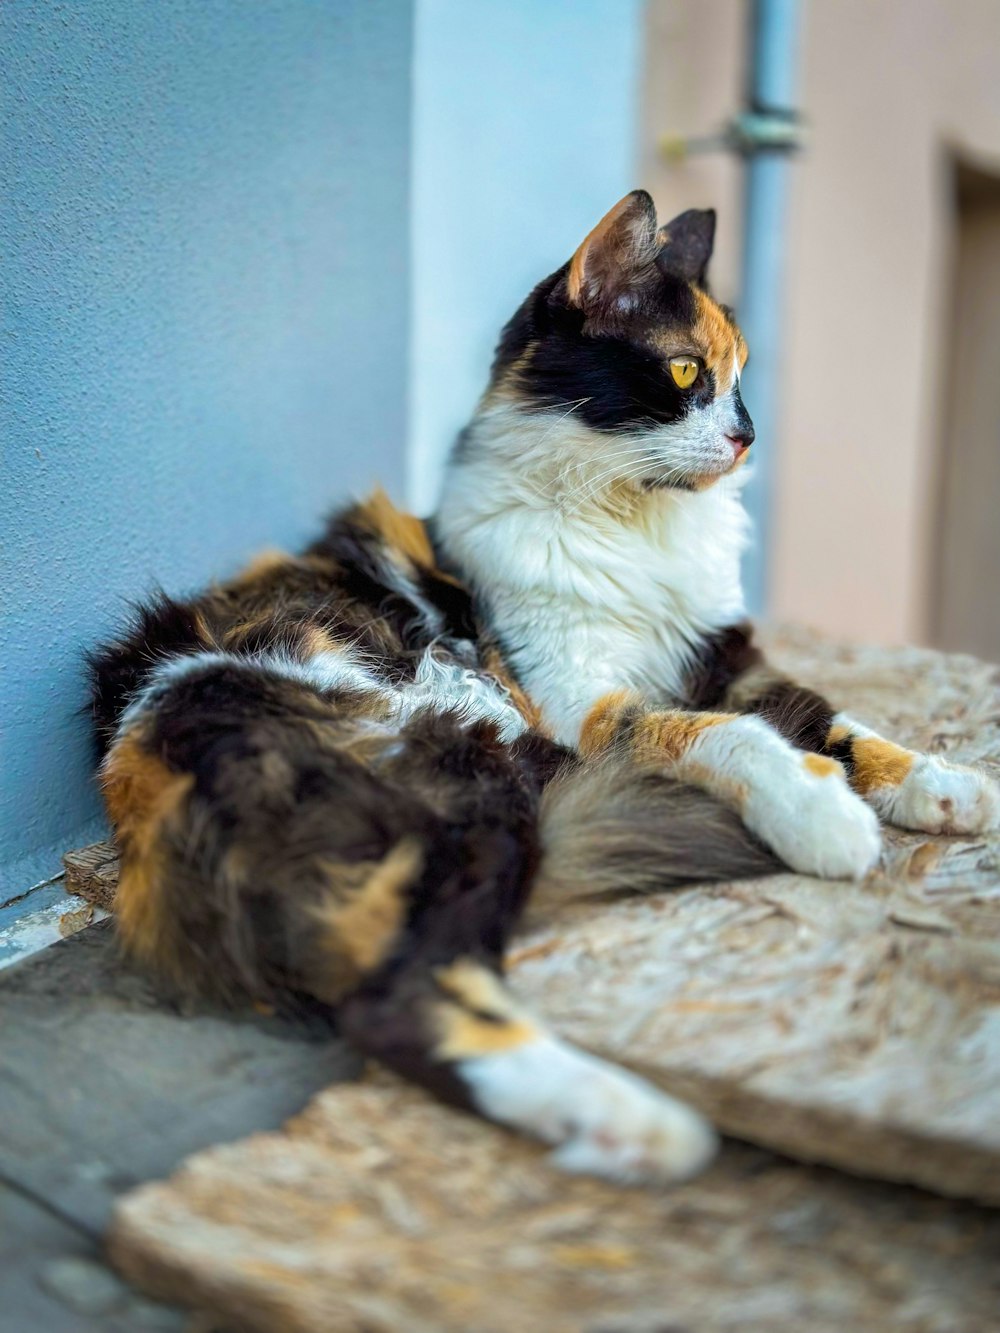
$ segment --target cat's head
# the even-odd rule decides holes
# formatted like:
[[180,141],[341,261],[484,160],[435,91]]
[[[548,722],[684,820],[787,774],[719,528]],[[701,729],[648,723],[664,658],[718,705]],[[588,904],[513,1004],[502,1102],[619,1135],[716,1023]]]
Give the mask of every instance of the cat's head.
[[711,298],[704,284],[714,240],[715,212],[691,209],[660,228],[650,195],[637,189],[620,201],[585,238],[570,261],[536,288],[504,330],[496,355],[488,402],[563,423],[547,437],[553,447],[572,448],[575,464],[590,472],[587,455],[593,453],[593,471],[640,489],[660,488],[703,489],[742,464],[755,433],[741,397],[739,379],[748,353],[731,312]]

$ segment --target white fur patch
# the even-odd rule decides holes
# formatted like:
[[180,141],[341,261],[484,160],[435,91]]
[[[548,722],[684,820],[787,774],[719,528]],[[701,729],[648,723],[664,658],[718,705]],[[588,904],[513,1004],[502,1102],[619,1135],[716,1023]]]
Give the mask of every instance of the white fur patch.
[[803,873],[832,878],[861,878],[870,871],[878,860],[881,844],[878,821],[873,811],[849,788],[842,768],[818,774],[804,766],[804,755],[758,717],[745,716],[701,730],[684,755],[671,767],[678,777],[710,791],[739,811],[743,820],[790,867]]
[[502,741],[509,742],[528,729],[524,719],[512,703],[508,694],[496,681],[446,657],[437,656],[432,648],[426,651],[420,661],[414,682],[397,688],[394,692],[398,707],[396,715],[400,724],[406,723],[418,710],[430,707],[438,711],[452,710],[466,723],[484,720],[496,722]]
[[391,723],[400,728],[421,709],[455,712],[465,724],[485,719],[497,723],[501,739],[507,743],[526,731],[526,723],[501,685],[491,677],[480,673],[429,648],[421,658],[414,681],[393,687],[378,678],[359,655],[347,648],[319,652],[302,661],[276,649],[252,656],[220,651],[207,651],[167,658],[153,670],[146,685],[125,711],[119,725],[119,735],[127,729],[141,712],[154,705],[167,689],[187,676],[212,668],[236,667],[258,671],[311,686],[322,692],[343,690],[378,693],[387,699]]
[[472,1092],[476,1106],[488,1117],[555,1146],[552,1159],[562,1170],[595,1175],[618,1182],[656,1184],[688,1179],[706,1166],[716,1151],[716,1137],[710,1125],[695,1110],[659,1091],[631,1073],[611,1065],[543,1032],[536,1038],[512,1050],[461,1061],[455,1068]]
[[1000,823],[1000,788],[995,780],[983,771],[952,764],[936,756],[919,756],[904,781],[896,788],[883,788],[871,794],[872,804],[887,821],[903,827],[934,833],[955,834],[979,834],[995,829]]
[[509,407],[486,408],[476,420],[468,458],[451,463],[437,519],[444,544],[483,599],[517,676],[560,741],[575,745],[583,718],[597,699],[614,688],[633,687],[656,703],[678,698],[685,672],[702,637],[741,618],[744,613],[739,564],[750,530],[739,492],[746,472],[727,477],[701,492],[622,488],[622,479],[651,473],[652,437],[618,436],[591,430],[574,417],[531,416]]
[[236,663],[245,664],[247,660],[223,651],[206,651],[191,654],[177,655],[166,658],[156,665],[143,688],[133,699],[121,715],[116,735],[122,736],[142,713],[153,706],[166,690],[186,677],[212,667],[223,667]]
[[357,655],[346,649],[318,653],[303,662],[277,649],[253,656],[223,651],[205,651],[168,657],[155,667],[143,689],[124,712],[119,724],[119,735],[126,730],[140,713],[153,706],[166,690],[186,677],[213,668],[234,667],[259,671],[309,685],[323,692],[336,689],[384,692],[384,687]]
[[319,652],[301,661],[278,651],[266,651],[255,657],[238,659],[245,664],[256,665],[286,678],[310,685],[323,692],[336,690],[386,693],[386,688],[374,672],[369,669],[358,655],[345,648]]
[[[722,476],[732,468],[734,460],[733,447],[730,437],[740,432],[740,418],[737,412],[734,387],[705,406],[679,419],[642,434],[640,438],[649,451],[654,463],[654,474],[661,475],[663,480],[676,484],[682,482]],[[735,345],[732,353],[733,363],[738,363]]]

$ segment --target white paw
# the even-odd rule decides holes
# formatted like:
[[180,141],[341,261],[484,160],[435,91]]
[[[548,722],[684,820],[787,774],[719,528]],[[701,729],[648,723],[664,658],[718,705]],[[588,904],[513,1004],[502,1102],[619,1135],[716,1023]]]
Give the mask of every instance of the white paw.
[[716,1153],[717,1138],[710,1124],[692,1108],[659,1091],[635,1075],[581,1051],[543,1032],[537,1039],[507,1052],[460,1062],[459,1073],[472,1089],[477,1107],[489,1117],[556,1146],[550,1158],[561,1169],[630,1184],[660,1184],[686,1180],[704,1168]]
[[699,1173],[714,1157],[717,1146],[716,1133],[704,1118],[687,1105],[656,1090],[625,1071],[606,1066],[594,1076],[566,1128],[567,1135],[551,1155],[551,1160],[564,1171],[590,1174],[625,1183],[666,1183],[684,1181]]
[[876,789],[868,795],[873,805],[886,820],[901,827],[942,834],[977,834],[996,828],[1000,822],[1000,785],[984,771],[952,764],[936,756],[924,755],[917,758],[904,780],[898,786]]
[[827,878],[862,878],[873,869],[879,858],[882,843],[879,822],[873,810],[850,789],[839,766],[820,776],[806,767],[802,756],[796,755],[793,764],[752,790],[743,812],[744,822],[766,842],[789,867],[800,872]]

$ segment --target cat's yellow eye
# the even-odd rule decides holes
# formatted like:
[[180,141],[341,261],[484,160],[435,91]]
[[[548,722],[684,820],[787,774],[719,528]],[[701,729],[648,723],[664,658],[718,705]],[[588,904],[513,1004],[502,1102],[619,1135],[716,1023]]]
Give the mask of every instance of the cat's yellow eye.
[[675,383],[679,388],[686,389],[694,383],[698,376],[700,367],[698,361],[689,357],[676,357],[668,361],[672,377]]

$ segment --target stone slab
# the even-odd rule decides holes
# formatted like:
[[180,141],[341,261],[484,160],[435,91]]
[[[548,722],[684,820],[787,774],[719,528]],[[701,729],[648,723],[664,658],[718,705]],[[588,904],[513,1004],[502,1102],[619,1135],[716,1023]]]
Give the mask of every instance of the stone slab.
[[87,928],[0,973],[0,1178],[29,1196],[45,1201],[71,1223],[98,1237],[107,1225],[116,1195],[138,1183],[170,1172],[185,1156],[200,1148],[278,1126],[321,1088],[357,1073],[360,1064],[324,1022],[300,1023],[249,1013],[236,1014],[205,1004],[179,1006],[121,958],[108,921]]
[[547,1165],[543,1150],[430,1101],[419,1092],[380,1075],[374,1083],[325,1091],[282,1131],[198,1154],[167,1184],[147,1185],[122,1200],[111,1237],[110,1255],[129,1279],[164,1300],[185,1296],[249,1333],[716,1333],[755,1330],[780,1333],[905,1330],[909,1333],[985,1333],[1000,1326],[1000,1214],[906,1189],[857,1180],[731,1143],[706,1175],[672,1191],[644,1192],[561,1175]]
[[0,1333],[192,1333],[188,1315],[155,1303],[135,1293],[104,1262],[100,1242],[54,1215],[50,1210],[0,1181]]

